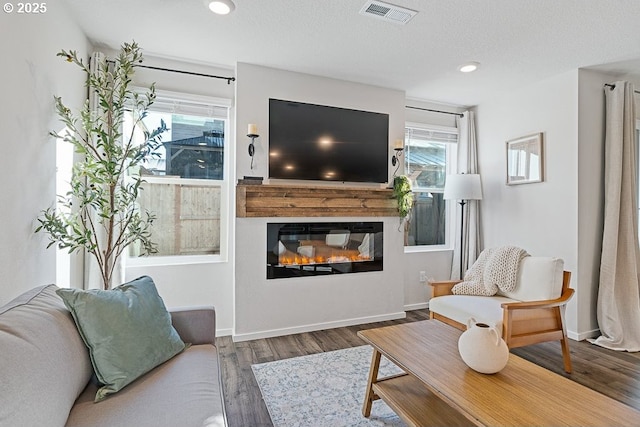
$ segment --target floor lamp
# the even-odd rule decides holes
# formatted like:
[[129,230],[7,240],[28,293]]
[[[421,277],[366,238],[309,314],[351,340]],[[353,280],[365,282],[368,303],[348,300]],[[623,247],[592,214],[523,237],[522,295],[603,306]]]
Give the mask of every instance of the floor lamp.
[[455,174],[446,176],[443,200],[460,200],[461,211],[460,248],[460,279],[464,278],[462,270],[463,264],[464,221],[464,207],[467,200],[482,200],[482,191],[480,178],[480,174]]

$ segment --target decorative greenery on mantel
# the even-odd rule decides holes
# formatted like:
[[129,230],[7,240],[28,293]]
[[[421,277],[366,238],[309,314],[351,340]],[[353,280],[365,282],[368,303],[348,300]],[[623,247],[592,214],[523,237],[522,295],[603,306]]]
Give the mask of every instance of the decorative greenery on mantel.
[[52,136],[72,144],[76,153],[84,158],[73,166],[70,190],[66,195],[58,195],[60,209],[50,207],[42,212],[36,232],[45,231],[50,237],[49,247],[55,244],[72,252],[82,249],[94,256],[100,271],[103,289],[110,289],[115,267],[125,248],[134,243],[139,243],[143,254],[156,253],[156,245],[151,239],[150,227],[155,216],[147,211],[143,215],[137,207],[136,202],[143,180],[140,175],[138,165],[149,156],[155,156],[154,151],[161,143],[161,134],[168,129],[163,121],[156,130],[144,130],[144,142],[139,144],[134,141],[134,133],[123,135],[123,124],[127,110],[132,114],[134,130],[146,115],[149,107],[156,98],[154,85],[145,93],[137,93],[130,86],[134,73],[134,66],[143,61],[141,50],[136,42],[123,44],[115,61],[104,61],[94,70],[85,65],[75,51],[61,51],[56,55],[81,68],[86,74],[90,96],[97,101],[91,106],[88,100],[77,116],[64,105],[60,97],[54,97],[57,114],[66,127],[62,134],[51,132]]
[[393,195],[397,202],[398,213],[401,221],[405,219],[410,212],[413,205],[414,197],[411,187],[411,183],[407,176],[403,175],[394,177],[393,185]]

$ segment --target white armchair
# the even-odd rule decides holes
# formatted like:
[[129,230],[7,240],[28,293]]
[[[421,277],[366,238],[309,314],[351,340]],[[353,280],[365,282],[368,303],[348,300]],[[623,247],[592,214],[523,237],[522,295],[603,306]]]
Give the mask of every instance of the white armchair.
[[502,336],[509,348],[519,347],[547,341],[559,340],[562,348],[564,368],[567,373],[572,372],[568,340],[564,322],[564,315],[566,304],[575,292],[569,286],[571,273],[563,270],[564,264],[563,260],[556,258],[527,256],[519,262],[516,288],[510,292],[499,291],[495,296],[453,295],[452,288],[458,281],[430,282],[431,290],[431,298],[429,302],[430,317],[441,321],[462,330],[466,329],[467,320],[472,317],[479,321],[496,325],[502,329]]

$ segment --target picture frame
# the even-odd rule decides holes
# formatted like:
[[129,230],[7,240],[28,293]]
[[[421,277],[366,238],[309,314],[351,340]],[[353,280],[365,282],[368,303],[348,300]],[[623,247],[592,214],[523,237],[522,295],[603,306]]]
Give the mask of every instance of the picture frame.
[[544,178],[544,161],[543,138],[543,132],[523,136],[506,142],[507,167],[506,174],[506,185],[512,185],[543,182]]

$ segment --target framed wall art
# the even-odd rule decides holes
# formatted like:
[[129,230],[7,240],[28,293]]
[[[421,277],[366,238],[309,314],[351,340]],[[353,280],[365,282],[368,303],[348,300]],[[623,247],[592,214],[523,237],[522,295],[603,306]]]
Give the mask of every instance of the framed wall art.
[[506,142],[507,164],[507,175],[506,184],[510,185],[542,182],[544,178],[543,173],[544,169],[543,136],[541,132],[514,139]]

